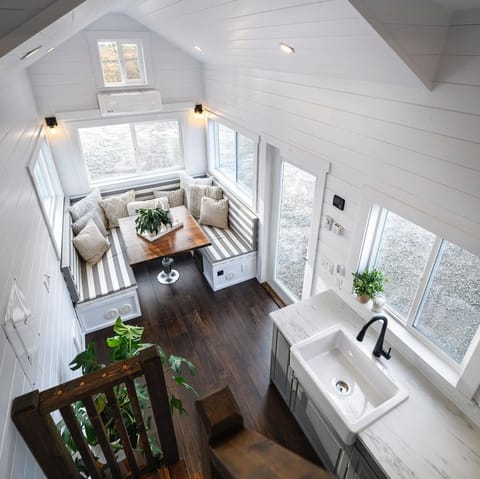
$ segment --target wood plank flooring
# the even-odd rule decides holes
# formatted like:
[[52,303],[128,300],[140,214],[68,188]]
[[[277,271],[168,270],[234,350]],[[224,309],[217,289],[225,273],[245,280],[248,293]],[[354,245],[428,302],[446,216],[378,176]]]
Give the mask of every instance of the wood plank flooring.
[[[228,384],[231,388],[244,416],[245,424],[291,450],[314,462],[319,463],[317,457],[273,385],[269,385],[269,376],[272,323],[268,313],[279,308],[256,279],[214,293],[195,265],[192,257],[188,254],[175,257],[175,267],[181,273],[178,282],[170,286],[160,285],[155,278],[161,268],[159,260],[135,267],[135,274],[139,287],[139,295],[143,316],[129,323],[145,326],[144,341],[160,344],[166,352],[187,357],[194,362],[198,373],[191,380],[201,397]],[[175,416],[174,420],[180,452],[191,473],[201,470],[203,433],[194,406],[194,396],[178,389],[178,395],[182,397],[189,416]],[[105,338],[112,335],[111,328],[87,335],[87,341],[94,341],[100,354],[106,357]]]

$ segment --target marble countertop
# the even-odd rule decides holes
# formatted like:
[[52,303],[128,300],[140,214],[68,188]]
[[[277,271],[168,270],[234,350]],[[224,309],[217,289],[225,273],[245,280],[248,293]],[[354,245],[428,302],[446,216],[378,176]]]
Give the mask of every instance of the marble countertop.
[[[359,438],[390,479],[475,479],[480,478],[480,429],[475,426],[448,400],[437,391],[413,366],[392,348],[392,357],[390,361],[379,359],[391,374],[409,393],[409,398],[358,434]],[[340,324],[355,336],[364,322],[355,312],[332,291],[326,291],[308,299],[271,313],[272,319],[291,345],[313,335],[335,324]],[[363,344],[371,352],[378,333],[370,328]]]

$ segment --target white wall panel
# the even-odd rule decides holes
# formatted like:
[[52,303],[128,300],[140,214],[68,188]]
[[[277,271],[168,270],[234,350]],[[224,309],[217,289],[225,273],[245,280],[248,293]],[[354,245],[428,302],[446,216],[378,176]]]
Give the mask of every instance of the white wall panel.
[[[40,116],[54,115],[60,112],[73,112],[98,109],[97,94],[99,90],[96,84],[93,63],[98,59],[92,59],[88,44],[87,35],[93,31],[111,31],[113,37],[116,31],[149,32],[146,27],[125,15],[112,13],[101,18],[29,68],[28,73],[32,83],[35,98]],[[153,87],[159,90],[164,104],[173,103],[191,102],[192,106],[196,103],[202,103],[204,96],[202,64],[155,33],[150,34],[150,49],[154,82]],[[67,195],[83,194],[89,191],[87,173],[78,146],[76,131],[60,123],[55,136],[50,136],[53,152],[62,184]],[[202,124],[189,117],[184,121],[185,165],[187,170],[192,173],[202,173],[206,170],[205,149],[205,142]]]
[[[29,68],[29,72],[39,113],[42,117],[64,111],[88,110],[98,108],[96,95],[98,91],[95,81],[93,62],[98,60],[91,57],[88,41],[84,32],[94,31],[111,31],[113,36],[115,31],[150,32],[147,28],[125,15],[110,13],[92,24],[83,32],[78,33]],[[202,68],[199,62],[153,32],[150,38],[150,46],[154,75],[154,88],[160,90],[163,103],[172,103],[181,99],[193,100],[202,98],[203,90]],[[177,83],[175,73],[178,72],[182,81]]]
[[[480,68],[472,67],[471,71],[462,73],[471,84],[467,87],[442,79],[432,91],[350,81],[335,81],[323,78],[262,70],[229,69],[211,65],[205,69],[206,94],[209,107],[233,120],[252,125],[258,132],[281,138],[327,158],[332,163],[324,201],[329,204],[333,191],[347,198],[347,208],[343,213],[326,205],[325,214],[333,214],[349,228],[355,221],[356,208],[348,209],[351,202],[359,204],[362,184],[389,191],[401,201],[405,201],[455,227],[464,235],[478,241],[480,230],[480,88],[472,85],[480,79]],[[452,52],[442,58],[442,68],[456,70],[455,66],[463,51],[474,52],[478,45],[479,25],[453,27],[447,41],[446,51]],[[350,246],[347,240],[336,243],[322,233],[320,240],[320,252],[324,241],[330,250],[338,249],[338,244],[345,246],[344,256],[348,257]]]
[[[59,269],[59,265],[27,169],[39,124],[29,80],[25,72],[3,75],[0,81],[0,133],[0,222],[2,226],[0,244],[0,312],[4,313],[12,282],[15,277],[40,330],[38,357],[35,388],[44,389],[72,376],[67,364],[75,354],[72,333],[75,322],[75,314]],[[11,402],[13,398],[32,389],[2,330],[0,330],[0,409],[4,412],[0,419],[0,478],[29,479],[42,476],[29,452],[18,435],[10,417]],[[43,282],[45,273],[50,275],[50,292],[46,292]]]

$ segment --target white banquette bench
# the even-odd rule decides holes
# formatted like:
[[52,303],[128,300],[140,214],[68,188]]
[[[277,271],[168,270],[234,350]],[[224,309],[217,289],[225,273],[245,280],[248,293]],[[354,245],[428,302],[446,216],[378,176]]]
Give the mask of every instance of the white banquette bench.
[[[140,304],[138,298],[135,276],[126,256],[123,240],[118,228],[109,230],[108,237],[111,246],[98,263],[92,266],[82,259],[73,245],[72,221],[69,211],[69,205],[77,201],[82,197],[73,197],[65,204],[62,246],[61,270],[77,314],[78,319],[84,333],[88,333],[112,325],[119,314],[124,321],[141,316]],[[198,258],[201,254],[200,267],[211,288],[215,291],[254,278],[256,274],[256,266],[258,223],[258,217],[232,193],[228,191],[219,182],[214,183],[223,189],[223,197],[229,199],[228,228],[224,229],[201,225],[212,244],[195,252]],[[170,182],[135,188],[135,200],[144,200],[153,198],[153,190],[169,191],[178,189],[179,185],[178,179]],[[116,190],[103,195],[105,197],[123,193],[127,190]]]

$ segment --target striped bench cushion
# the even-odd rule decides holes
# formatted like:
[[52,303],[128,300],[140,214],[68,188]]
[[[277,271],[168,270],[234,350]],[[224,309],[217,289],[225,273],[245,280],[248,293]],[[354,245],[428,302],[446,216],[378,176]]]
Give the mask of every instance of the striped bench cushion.
[[212,243],[210,246],[201,249],[202,255],[205,255],[211,264],[255,251],[241,236],[231,229],[227,229],[223,230],[218,228],[202,225],[204,231]]
[[111,246],[99,262],[93,266],[79,259],[79,273],[78,277],[79,295],[79,303],[92,300],[136,285],[135,277],[124,252],[125,248],[123,242],[119,229],[112,229],[108,236]]
[[232,230],[246,242],[251,250],[257,250],[258,218],[255,213],[240,201],[236,196],[217,181],[213,181],[215,185],[220,186],[223,190],[223,196],[229,200],[229,215],[228,213],[229,228]]

